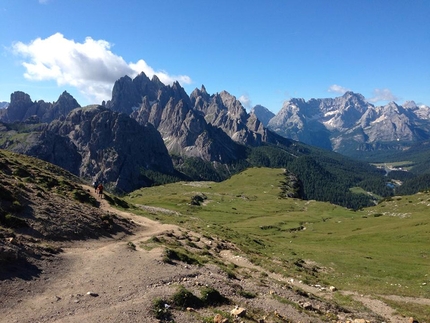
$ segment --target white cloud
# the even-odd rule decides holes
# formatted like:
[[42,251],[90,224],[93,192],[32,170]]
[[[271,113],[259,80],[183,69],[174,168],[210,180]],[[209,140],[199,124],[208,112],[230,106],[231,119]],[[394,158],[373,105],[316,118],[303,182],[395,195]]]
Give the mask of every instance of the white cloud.
[[244,94],[240,96],[238,100],[242,103],[242,104],[248,111],[251,110],[252,106],[252,102],[248,95],[246,94]]
[[104,40],[95,40],[88,36],[83,43],[67,39],[59,32],[45,39],[38,38],[27,44],[20,42],[14,43],[13,48],[15,54],[23,56],[25,60],[22,64],[26,70],[24,77],[30,80],[38,81],[53,80],[60,86],[68,85],[76,88],[89,99],[98,102],[109,99],[114,82],[122,76],[127,75],[134,77],[142,71],[150,78],[156,74],[164,84],[171,84],[176,80],[183,84],[191,84],[191,78],[185,75],[173,76],[164,71],[156,71],[142,59],[135,63],[127,63],[122,57],[115,54],[111,51],[111,44]]
[[348,91],[350,91],[350,89],[344,87],[336,84],[331,85],[328,89],[328,92],[338,93],[343,94]]
[[396,101],[400,99],[392,93],[389,89],[375,89],[373,92],[373,97],[366,100],[373,103],[380,101]]

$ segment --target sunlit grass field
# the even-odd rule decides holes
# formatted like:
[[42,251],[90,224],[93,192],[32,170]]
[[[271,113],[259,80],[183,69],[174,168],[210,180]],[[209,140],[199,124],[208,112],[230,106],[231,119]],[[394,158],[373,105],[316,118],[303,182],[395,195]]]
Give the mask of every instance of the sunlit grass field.
[[[157,219],[163,222],[176,223],[191,230],[196,230],[206,235],[216,235],[237,244],[252,261],[272,271],[281,273],[288,277],[295,277],[311,283],[333,285],[340,289],[356,291],[362,293],[382,295],[397,295],[430,298],[430,193],[422,193],[412,196],[395,197],[376,206],[357,211],[353,211],[327,203],[279,198],[280,183],[283,179],[283,169],[251,168],[221,183],[207,182],[183,182],[138,190],[124,198],[133,205],[155,206],[177,211],[181,215],[173,215],[165,213],[149,213],[137,207],[134,212]],[[191,205],[192,197],[199,195],[204,201],[199,205]]]

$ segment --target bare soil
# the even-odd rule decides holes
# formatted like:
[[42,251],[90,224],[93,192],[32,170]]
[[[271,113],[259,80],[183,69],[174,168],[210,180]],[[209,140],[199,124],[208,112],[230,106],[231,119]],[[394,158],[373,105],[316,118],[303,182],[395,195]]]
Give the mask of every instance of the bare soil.
[[[223,241],[205,238],[176,226],[161,224],[152,220],[114,209],[103,199],[99,199],[101,210],[129,220],[129,229],[110,237],[70,242],[59,242],[62,252],[54,256],[46,256],[34,265],[38,270],[32,274],[13,275],[0,281],[0,322],[16,323],[45,322],[104,322],[161,322],[154,316],[154,299],[166,299],[166,311],[171,312],[170,320],[176,322],[212,322],[216,313],[220,313],[232,323],[235,319],[228,314],[236,305],[246,309],[246,315],[236,321],[252,322],[345,322],[357,319],[370,322],[390,322],[395,323],[408,322],[408,318],[398,316],[385,304],[368,296],[349,293],[369,310],[357,310],[339,307],[331,301],[333,292],[304,284],[295,280],[268,273],[248,261],[235,246]],[[161,244],[149,249],[142,243],[156,237],[176,240],[181,246],[186,247],[184,236],[193,240],[196,250],[205,250],[214,255],[214,262],[203,265],[191,265],[180,261],[164,262],[165,248]],[[199,297],[203,286],[211,286],[229,299],[231,303],[212,307],[181,309],[171,303],[172,296],[180,285]],[[229,274],[221,264],[235,264],[235,277]],[[91,188],[85,187],[91,194],[96,195]]]

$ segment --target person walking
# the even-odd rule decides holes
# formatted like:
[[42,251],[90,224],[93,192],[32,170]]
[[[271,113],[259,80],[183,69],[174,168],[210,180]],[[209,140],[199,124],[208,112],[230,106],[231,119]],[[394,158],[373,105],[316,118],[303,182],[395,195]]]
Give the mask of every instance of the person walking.
[[104,189],[102,184],[100,183],[97,188],[99,197],[102,198],[103,198],[103,189]]

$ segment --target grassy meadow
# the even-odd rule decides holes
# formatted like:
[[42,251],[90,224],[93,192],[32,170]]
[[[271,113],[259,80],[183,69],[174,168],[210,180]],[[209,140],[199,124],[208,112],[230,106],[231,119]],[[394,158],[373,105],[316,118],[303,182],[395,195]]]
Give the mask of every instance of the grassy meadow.
[[[209,182],[183,182],[141,189],[130,194],[124,198],[129,203],[136,205],[134,212],[157,219],[163,222],[174,223],[209,236],[216,235],[237,244],[250,260],[270,270],[314,284],[333,285],[340,289],[355,291],[368,294],[409,296],[430,298],[430,193],[422,193],[412,196],[395,197],[376,206],[357,211],[353,211],[328,203],[279,198],[280,183],[284,178],[282,169],[251,168],[221,183]],[[138,205],[154,206],[176,211],[179,215],[157,212],[151,213],[139,208]],[[202,201],[199,205],[190,205],[196,196]]]

